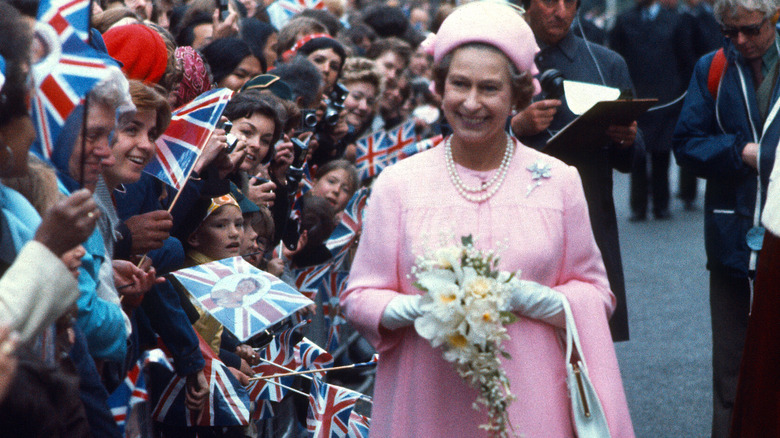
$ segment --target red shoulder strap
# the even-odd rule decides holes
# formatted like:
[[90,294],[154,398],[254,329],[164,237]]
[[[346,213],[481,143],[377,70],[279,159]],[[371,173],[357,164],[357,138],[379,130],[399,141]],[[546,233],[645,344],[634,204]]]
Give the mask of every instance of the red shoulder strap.
[[715,54],[713,58],[709,69],[707,87],[714,100],[717,98],[718,88],[726,67],[726,56],[723,48],[720,48]]

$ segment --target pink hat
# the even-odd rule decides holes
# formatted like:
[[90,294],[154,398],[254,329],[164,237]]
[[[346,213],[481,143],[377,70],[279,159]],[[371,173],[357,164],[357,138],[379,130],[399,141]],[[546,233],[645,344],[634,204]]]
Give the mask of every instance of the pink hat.
[[[434,62],[439,62],[448,53],[459,46],[467,43],[476,42],[484,43],[494,46],[503,52],[521,72],[528,71],[533,75],[538,74],[538,70],[534,63],[534,58],[539,49],[532,31],[518,11],[508,5],[485,1],[476,1],[456,8],[444,21],[440,27],[433,43],[433,52]],[[536,78],[534,84],[538,92],[540,88]]]
[[137,79],[149,84],[157,84],[162,77],[167,67],[168,55],[166,46],[161,36],[154,30],[142,24],[130,24],[113,28],[104,33],[103,37],[110,56],[123,63],[122,71],[131,79]]

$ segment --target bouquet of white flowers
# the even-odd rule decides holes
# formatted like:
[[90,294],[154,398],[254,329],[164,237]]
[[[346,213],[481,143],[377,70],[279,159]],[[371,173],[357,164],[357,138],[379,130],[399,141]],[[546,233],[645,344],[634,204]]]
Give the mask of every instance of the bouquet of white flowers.
[[430,341],[433,347],[442,347],[445,360],[453,362],[459,375],[480,393],[473,405],[478,411],[480,403],[487,407],[489,422],[480,426],[494,436],[505,437],[515,434],[509,422],[507,407],[516,398],[510,393],[509,381],[498,357],[512,359],[500,343],[509,338],[504,325],[518,320],[508,307],[511,290],[519,286],[519,273],[510,273],[497,270],[498,256],[494,251],[481,252],[474,247],[471,235],[461,238],[461,245],[444,247],[418,258],[411,272],[416,278],[415,286],[426,293],[421,300],[422,315],[414,321],[415,329],[420,336]]

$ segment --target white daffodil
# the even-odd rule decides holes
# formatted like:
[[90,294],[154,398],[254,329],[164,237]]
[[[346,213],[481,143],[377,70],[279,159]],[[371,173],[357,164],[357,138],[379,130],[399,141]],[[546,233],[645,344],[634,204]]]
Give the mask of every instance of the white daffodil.
[[467,338],[470,343],[483,346],[490,340],[495,340],[497,334],[503,331],[499,309],[495,307],[495,304],[487,300],[474,300],[466,309],[466,320],[469,325],[469,330]]
[[445,343],[448,343],[450,337],[458,334],[462,334],[460,328],[465,318],[464,314],[455,310],[449,313],[447,320],[438,319],[433,312],[423,314],[423,315],[415,320],[414,325],[415,329],[420,336],[430,341],[431,345],[435,348],[440,346]]
[[414,321],[415,330],[435,348],[441,347],[444,359],[452,363],[460,376],[480,392],[474,405],[484,405],[488,411],[489,423],[480,426],[502,437],[507,436],[508,415],[507,407],[515,398],[509,391],[508,379],[499,359],[508,355],[501,343],[509,338],[504,325],[513,322],[509,309],[513,289],[524,287],[519,278],[519,271],[514,274],[497,270],[498,251],[480,251],[474,247],[472,235],[461,238],[462,246],[447,246],[418,257],[411,273],[416,279],[415,285],[426,292],[420,301],[421,316]]

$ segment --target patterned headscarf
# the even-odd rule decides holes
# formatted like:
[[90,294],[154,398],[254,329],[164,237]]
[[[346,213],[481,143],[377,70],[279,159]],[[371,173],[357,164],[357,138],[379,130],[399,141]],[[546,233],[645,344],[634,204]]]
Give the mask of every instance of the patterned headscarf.
[[173,107],[177,108],[191,101],[199,95],[213,88],[211,72],[199,53],[189,46],[180,46],[175,51],[175,57],[181,64],[183,72],[183,79],[175,91],[175,95],[176,99]]

